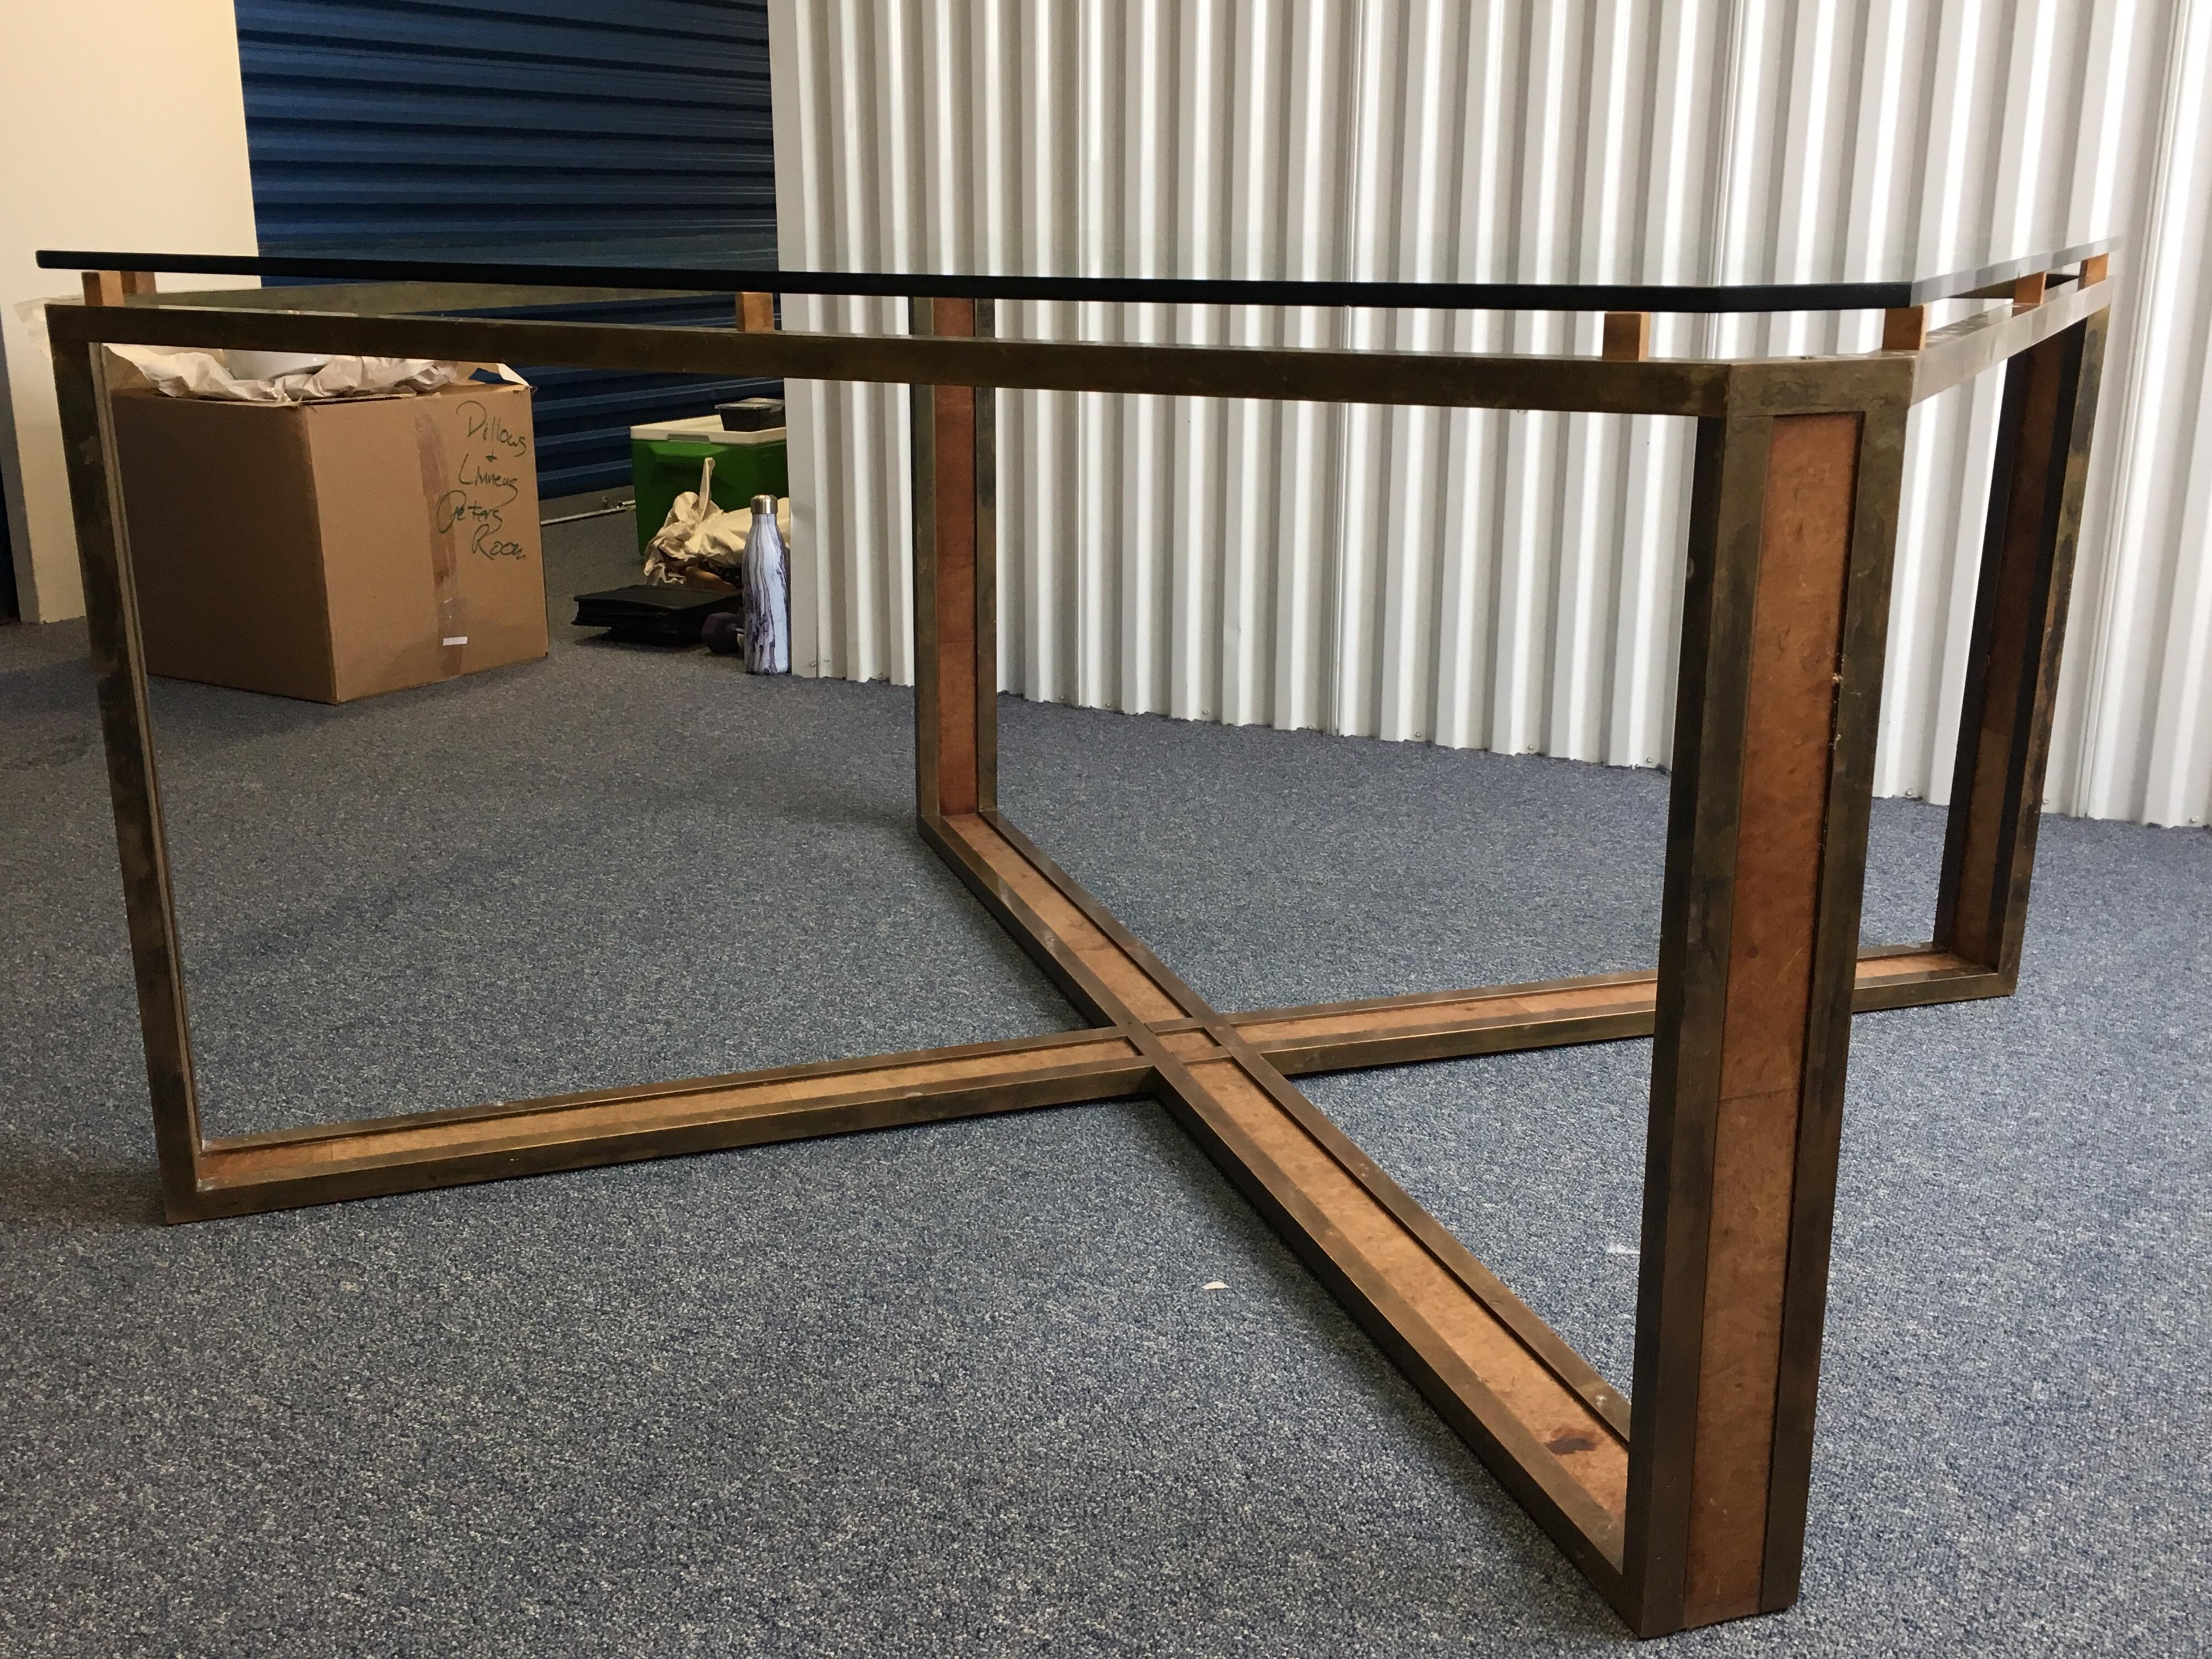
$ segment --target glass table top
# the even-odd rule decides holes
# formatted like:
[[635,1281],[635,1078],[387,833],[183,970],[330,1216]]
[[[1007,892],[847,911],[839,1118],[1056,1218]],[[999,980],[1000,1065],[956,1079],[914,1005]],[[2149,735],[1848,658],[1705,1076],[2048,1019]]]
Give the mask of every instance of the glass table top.
[[1475,282],[1328,281],[1221,277],[805,270],[778,268],[772,234],[748,240],[706,237],[671,241],[482,246],[453,242],[432,252],[351,246],[249,256],[81,250],[40,251],[40,267],[258,277],[289,282],[403,282],[657,290],[963,298],[1031,301],[1700,313],[1892,309],[1968,295],[2039,272],[2060,272],[2118,246],[2115,237],[2058,246],[1984,248],[1975,258],[1938,259],[1920,269],[1894,259],[1871,274],[1841,265],[1831,274],[1781,281],[1698,284],[1518,279]]

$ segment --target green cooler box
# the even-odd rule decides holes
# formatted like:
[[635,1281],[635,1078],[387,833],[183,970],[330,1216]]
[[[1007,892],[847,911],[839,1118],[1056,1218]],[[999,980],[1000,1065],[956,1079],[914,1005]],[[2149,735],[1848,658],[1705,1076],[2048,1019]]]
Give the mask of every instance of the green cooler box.
[[710,496],[724,510],[747,508],[755,495],[768,494],[781,498],[788,495],[785,427],[746,432],[725,430],[717,414],[636,427],[630,428],[638,540],[641,555],[664,522],[678,495],[697,488],[702,461],[711,455],[715,462]]

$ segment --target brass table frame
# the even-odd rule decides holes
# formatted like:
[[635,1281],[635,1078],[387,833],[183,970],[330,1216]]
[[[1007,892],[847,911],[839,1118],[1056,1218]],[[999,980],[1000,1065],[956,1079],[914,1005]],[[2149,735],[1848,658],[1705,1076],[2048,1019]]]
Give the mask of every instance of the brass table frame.
[[[420,313],[614,295],[407,283],[157,296],[141,276],[88,272],[88,303],[49,311],[167,1216],[183,1221],[1024,1108],[1156,1094],[1636,1632],[1649,1636],[1790,1605],[1799,1589],[1850,1012],[2008,994],[2014,987],[2111,289],[2102,251],[2068,271],[1967,295],[2014,301],[1929,334],[1923,310],[1893,309],[1877,354],[1733,362],[1646,360],[1634,319],[1608,319],[1604,359],[1012,341],[992,338],[992,304],[915,282],[910,338],[430,316]],[[912,387],[917,648],[916,805],[921,834],[1094,1026],[1073,1033],[213,1139],[201,1133],[133,585],[110,451],[100,343],[294,349],[908,384]],[[1698,430],[1657,970],[1234,1014],[1213,1009],[996,810],[995,387],[1694,416]],[[1632,1396],[1625,1400],[1296,1089],[1301,1073],[1645,1036],[1655,1036]],[[2002,362],[2008,365],[1933,942],[1863,952],[1860,902],[1906,420],[1912,404]]]

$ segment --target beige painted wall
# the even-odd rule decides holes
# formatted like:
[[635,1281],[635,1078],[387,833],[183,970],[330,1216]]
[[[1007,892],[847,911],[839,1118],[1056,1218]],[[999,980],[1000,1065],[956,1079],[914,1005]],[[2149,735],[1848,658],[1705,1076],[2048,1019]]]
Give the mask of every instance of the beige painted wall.
[[[70,274],[37,270],[33,256],[40,246],[252,253],[257,247],[232,0],[0,0],[0,329],[5,349],[0,362],[0,477],[4,482],[19,598],[27,620],[54,621],[82,614],[82,601],[57,424],[51,368],[39,334],[19,312],[27,301],[75,289]],[[205,279],[165,279],[163,286],[206,286]]]

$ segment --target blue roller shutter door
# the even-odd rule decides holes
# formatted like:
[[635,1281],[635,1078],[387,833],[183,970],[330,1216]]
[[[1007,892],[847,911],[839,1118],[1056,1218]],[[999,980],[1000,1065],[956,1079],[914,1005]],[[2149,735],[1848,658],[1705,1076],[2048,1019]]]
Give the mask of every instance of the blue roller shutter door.
[[[765,0],[463,0],[430,4],[393,0],[235,0],[259,243],[273,252],[434,253],[773,263],[775,204]],[[548,497],[626,483],[629,424],[710,411],[715,403],[777,388],[771,383],[518,367],[537,385],[541,493]],[[675,299],[593,313],[628,320],[727,324],[727,301]]]

